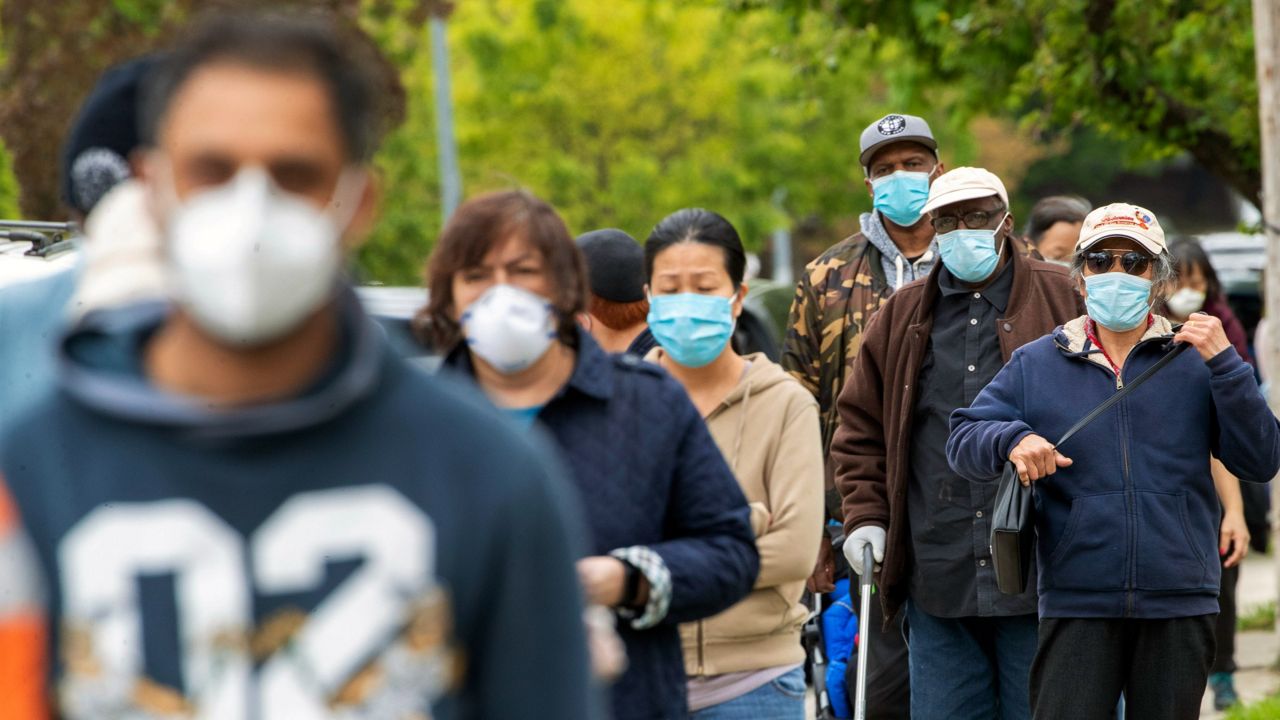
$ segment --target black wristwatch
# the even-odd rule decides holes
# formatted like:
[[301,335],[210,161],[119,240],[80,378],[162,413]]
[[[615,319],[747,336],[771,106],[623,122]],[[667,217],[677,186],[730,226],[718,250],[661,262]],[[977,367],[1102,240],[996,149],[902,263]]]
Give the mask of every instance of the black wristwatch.
[[621,607],[634,608],[636,604],[640,588],[640,582],[643,575],[637,567],[628,561],[620,559],[624,566],[625,574],[622,598],[619,604]]

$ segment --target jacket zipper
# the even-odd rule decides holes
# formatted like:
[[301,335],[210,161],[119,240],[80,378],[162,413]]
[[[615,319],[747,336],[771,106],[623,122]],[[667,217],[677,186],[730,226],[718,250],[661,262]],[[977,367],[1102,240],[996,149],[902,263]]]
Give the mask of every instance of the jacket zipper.
[[[1117,410],[1120,414],[1121,429],[1122,474],[1126,506],[1126,533],[1128,544],[1128,571],[1126,581],[1125,617],[1131,617],[1133,610],[1136,581],[1136,492],[1132,483],[1128,443],[1126,402],[1122,400]],[[1147,343],[1166,340],[1168,338],[1153,338],[1140,341],[1130,350],[1125,359],[1125,367],[1129,367],[1129,362],[1138,348]],[[1121,367],[1121,373],[1115,373],[1116,393],[1125,387]],[[1085,362],[1096,364],[1086,358]]]
[[[1126,506],[1126,525],[1128,545],[1128,575],[1126,583],[1125,617],[1132,617],[1136,587],[1137,522],[1136,513],[1136,491],[1132,479],[1129,448],[1129,427],[1127,409],[1127,401],[1121,401],[1117,409],[1120,415],[1120,437],[1122,457],[1122,467]],[[1135,351],[1144,344],[1156,340],[1150,339],[1136,343],[1126,356],[1124,367],[1129,367]],[[1116,375],[1116,392],[1124,388],[1123,367]]]
[[1133,609],[1136,569],[1136,493],[1133,487],[1127,439],[1128,435],[1127,408],[1121,406],[1121,443],[1126,503],[1126,525],[1128,530],[1129,550],[1129,571],[1127,580],[1125,617],[1131,617]]

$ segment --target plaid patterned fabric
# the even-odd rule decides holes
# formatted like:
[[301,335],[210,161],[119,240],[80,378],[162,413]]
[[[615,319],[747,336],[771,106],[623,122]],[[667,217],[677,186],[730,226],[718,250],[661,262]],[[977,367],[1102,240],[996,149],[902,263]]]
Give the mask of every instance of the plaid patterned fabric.
[[654,627],[666,616],[671,602],[672,588],[671,574],[661,556],[646,546],[632,546],[611,551],[610,555],[634,566],[645,576],[649,584],[649,595],[643,614],[636,618],[636,611],[626,608],[617,608],[618,615],[630,621],[632,629],[642,630]]

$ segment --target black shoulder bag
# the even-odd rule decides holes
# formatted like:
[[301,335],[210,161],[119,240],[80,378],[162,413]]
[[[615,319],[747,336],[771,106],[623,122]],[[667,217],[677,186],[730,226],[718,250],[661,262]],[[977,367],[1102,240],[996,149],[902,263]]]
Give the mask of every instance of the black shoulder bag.
[[[1004,594],[1020,594],[1026,590],[1031,560],[1034,550],[1035,524],[1032,516],[1033,494],[1030,486],[1023,486],[1019,480],[1016,467],[1012,462],[1006,461],[997,492],[993,512],[990,545],[998,589]],[[1074,435],[1141,385],[1190,346],[1184,343],[1179,344],[1134,380],[1107,399],[1074,425],[1054,444],[1059,448]]]

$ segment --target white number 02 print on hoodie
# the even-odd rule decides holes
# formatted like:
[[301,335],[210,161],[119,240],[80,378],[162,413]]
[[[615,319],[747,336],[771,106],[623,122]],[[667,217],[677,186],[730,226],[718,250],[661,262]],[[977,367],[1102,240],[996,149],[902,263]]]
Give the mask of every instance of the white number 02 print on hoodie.
[[[450,622],[447,598],[433,579],[434,531],[429,519],[412,503],[390,487],[375,485],[303,493],[290,498],[251,535],[247,549],[240,535],[200,503],[186,499],[104,505],[91,512],[67,535],[59,549],[64,600],[62,645],[65,671],[59,691],[63,715],[78,719],[166,716],[171,713],[208,720],[289,720],[429,716],[430,701],[447,691],[453,664],[447,636]],[[164,687],[145,677],[138,578],[166,574],[173,575],[184,691]],[[327,562],[355,559],[363,563],[308,614],[297,610],[253,623],[253,596],[315,591],[325,580]]]

